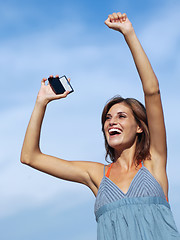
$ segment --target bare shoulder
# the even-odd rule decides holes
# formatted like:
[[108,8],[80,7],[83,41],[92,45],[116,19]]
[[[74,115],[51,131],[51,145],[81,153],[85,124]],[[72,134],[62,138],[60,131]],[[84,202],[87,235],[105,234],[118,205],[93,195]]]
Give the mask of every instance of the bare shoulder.
[[82,163],[86,165],[86,168],[91,180],[96,187],[99,188],[100,183],[103,177],[104,171],[104,164],[98,162],[94,162],[86,161]]
[[96,196],[102,179],[104,174],[104,164],[98,162],[84,161],[72,161],[72,164],[77,166],[85,171],[87,174],[88,175],[86,179],[86,185],[91,189],[95,196]]
[[86,169],[86,170],[88,173],[94,175],[92,174],[97,174],[99,175],[102,171],[102,175],[103,173],[102,169],[104,168],[104,164],[98,162],[88,161],[71,161],[72,164],[80,167]]

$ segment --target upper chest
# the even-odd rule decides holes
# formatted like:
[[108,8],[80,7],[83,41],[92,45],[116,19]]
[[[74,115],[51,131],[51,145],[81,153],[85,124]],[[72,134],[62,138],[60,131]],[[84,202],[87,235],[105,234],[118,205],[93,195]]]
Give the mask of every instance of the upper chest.
[[109,172],[106,176],[125,194],[127,193],[129,189],[131,184],[133,183],[134,179],[135,179],[141,174],[140,170],[142,166],[143,165],[136,167],[135,167],[127,171],[123,170],[118,167],[114,167],[112,166]]

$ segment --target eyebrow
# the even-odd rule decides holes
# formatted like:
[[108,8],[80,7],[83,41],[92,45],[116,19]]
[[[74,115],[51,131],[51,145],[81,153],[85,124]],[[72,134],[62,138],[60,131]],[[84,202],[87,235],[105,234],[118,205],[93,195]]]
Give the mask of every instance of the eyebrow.
[[[126,112],[125,112],[117,112],[117,115],[124,114],[128,115],[127,114]],[[109,112],[108,114],[107,112],[106,117],[107,115],[112,116]]]
[[121,113],[126,114],[128,113],[125,112],[119,112],[116,114],[123,114]]

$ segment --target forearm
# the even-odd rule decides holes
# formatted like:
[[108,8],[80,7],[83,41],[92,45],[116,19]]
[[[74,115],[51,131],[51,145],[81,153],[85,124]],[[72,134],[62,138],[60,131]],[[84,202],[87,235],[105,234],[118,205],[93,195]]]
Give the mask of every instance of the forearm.
[[154,72],[146,54],[141,45],[135,33],[134,28],[131,32],[126,35],[124,35],[124,37],[128,45],[133,57],[135,64],[141,80],[142,82],[143,89],[145,94],[150,95],[158,92],[159,88],[159,86],[157,78]]
[[[161,98],[159,92],[159,84],[155,74],[147,57],[136,35],[133,27],[126,14],[118,12],[119,13],[114,13],[109,15],[105,23],[109,28],[117,31],[123,34],[124,37],[131,52],[138,72],[141,80],[145,96],[145,104],[148,122],[148,125],[150,137],[150,152],[154,154],[154,156],[158,156],[159,162],[161,162],[162,166],[166,166],[166,154],[167,150],[166,141],[166,134],[164,120]],[[157,161],[154,160],[155,166]]]
[[56,100],[67,97],[68,93],[70,92],[66,91],[62,94],[55,94],[50,85],[51,84],[45,84],[47,80],[46,78],[43,78],[41,82],[41,87],[38,94],[34,109],[28,126],[27,129],[24,141],[21,154],[21,162],[28,164],[37,156],[37,154],[41,153],[40,150],[39,144],[40,138],[41,127],[45,112],[47,104],[52,100]]
[[22,149],[21,154],[21,162],[28,164],[29,164],[32,159],[36,153],[37,154],[40,153],[40,149],[39,145],[41,128],[46,108],[46,104],[44,104],[37,98],[34,109],[31,116],[26,132]]

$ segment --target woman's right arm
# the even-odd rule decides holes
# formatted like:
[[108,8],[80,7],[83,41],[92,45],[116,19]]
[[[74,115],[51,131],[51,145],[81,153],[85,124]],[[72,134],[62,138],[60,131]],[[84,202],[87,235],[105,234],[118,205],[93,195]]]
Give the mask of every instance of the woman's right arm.
[[29,122],[25,136],[23,145],[21,153],[21,162],[30,166],[36,169],[62,179],[81,183],[86,185],[96,194],[99,183],[98,177],[98,173],[102,167],[102,164],[90,162],[82,161],[68,161],[51,156],[42,153],[39,146],[41,129],[42,124],[47,104],[51,101],[57,99],[65,98],[68,94],[68,91],[63,94],[56,95],[52,90],[49,84],[47,86],[45,83],[46,79],[43,79],[41,83],[41,87],[37,97],[34,109]]

